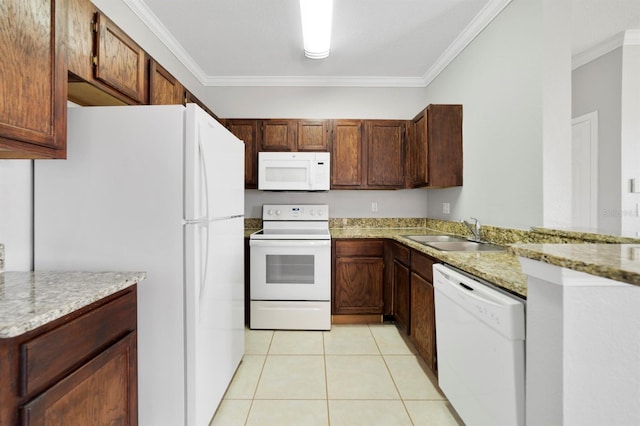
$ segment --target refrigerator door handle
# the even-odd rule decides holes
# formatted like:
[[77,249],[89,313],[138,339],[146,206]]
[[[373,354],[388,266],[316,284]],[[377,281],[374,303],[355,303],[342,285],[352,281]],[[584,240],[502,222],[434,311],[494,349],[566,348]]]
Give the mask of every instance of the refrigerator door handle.
[[205,203],[205,211],[204,218],[209,218],[209,205],[209,182],[207,174],[207,167],[205,159],[204,147],[202,145],[202,140],[200,126],[197,129],[198,137],[197,135],[198,145],[198,154],[200,165],[201,174],[200,178],[203,183],[200,196],[204,195]]
[[198,288],[198,313],[197,317],[199,322],[203,314],[204,304],[206,300],[207,294],[207,284],[209,257],[209,248],[210,246],[208,224],[207,222],[204,222],[199,225],[206,231],[205,245],[204,250],[204,255],[202,261],[200,262],[201,268],[200,274],[201,272],[200,280]]

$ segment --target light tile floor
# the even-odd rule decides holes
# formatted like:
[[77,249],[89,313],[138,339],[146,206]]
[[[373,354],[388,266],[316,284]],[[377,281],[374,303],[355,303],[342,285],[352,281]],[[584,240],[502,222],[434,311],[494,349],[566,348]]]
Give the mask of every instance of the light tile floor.
[[282,331],[246,330],[245,356],[228,389],[210,426],[289,426],[346,426],[463,425],[436,385],[432,374],[416,354],[410,342],[405,341],[394,325],[388,324],[370,325],[334,325],[330,332],[310,331]]

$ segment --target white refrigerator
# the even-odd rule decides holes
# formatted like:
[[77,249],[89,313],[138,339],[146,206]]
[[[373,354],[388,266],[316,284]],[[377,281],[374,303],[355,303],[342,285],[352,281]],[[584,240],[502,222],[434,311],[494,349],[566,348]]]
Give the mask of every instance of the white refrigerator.
[[124,270],[147,271],[147,279],[138,284],[138,393],[139,425],[144,426],[208,425],[244,353],[244,144],[196,105],[182,106],[69,107],[67,160],[37,160],[34,167],[34,264],[36,270]]

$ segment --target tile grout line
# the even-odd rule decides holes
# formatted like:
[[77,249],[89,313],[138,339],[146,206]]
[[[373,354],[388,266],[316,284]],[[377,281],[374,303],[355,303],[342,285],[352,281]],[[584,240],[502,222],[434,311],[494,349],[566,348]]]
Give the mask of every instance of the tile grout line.
[[248,420],[250,416],[251,411],[252,411],[255,400],[256,393],[262,377],[271,348],[275,335],[275,331],[272,331],[270,340],[268,345],[266,351],[264,359],[256,385],[254,389],[249,408],[247,412],[245,420],[244,425],[247,426]]
[[369,324],[369,330],[380,353],[383,362],[398,394],[399,398],[408,417],[412,425],[415,425],[405,403],[405,401],[401,393],[394,377],[390,369],[386,359],[380,348],[377,340],[374,334],[371,329],[371,327]]
[[325,389],[326,403],[327,421],[327,425],[330,426],[331,422],[329,402],[329,395],[328,387],[329,389],[328,378],[327,359],[325,339],[326,332],[323,331],[322,334],[323,356],[325,381]]

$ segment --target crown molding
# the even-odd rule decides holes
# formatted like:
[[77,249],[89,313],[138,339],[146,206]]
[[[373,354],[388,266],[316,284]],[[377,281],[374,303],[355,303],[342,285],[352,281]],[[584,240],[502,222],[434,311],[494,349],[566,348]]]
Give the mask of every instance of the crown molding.
[[582,52],[576,54],[572,56],[572,70],[573,70],[606,54],[620,47],[625,46],[640,45],[640,30],[627,30],[611,37]]
[[365,76],[253,76],[208,76],[203,83],[205,86],[256,87],[262,86],[269,87],[288,87],[292,86],[305,87],[394,87],[414,88],[425,87],[424,83],[421,77],[387,77]]
[[410,77],[354,76],[240,76],[209,76],[204,71],[194,60],[142,0],[122,0],[132,11],[196,78],[203,86],[261,87],[298,86],[321,87],[393,87],[416,88],[426,87],[430,83],[475,39],[512,0],[490,0],[485,6],[436,61],[422,76]]
[[456,38],[452,43],[434,63],[422,77],[424,87],[430,84],[458,55],[487,27],[502,11],[512,0],[490,0],[478,14]]

